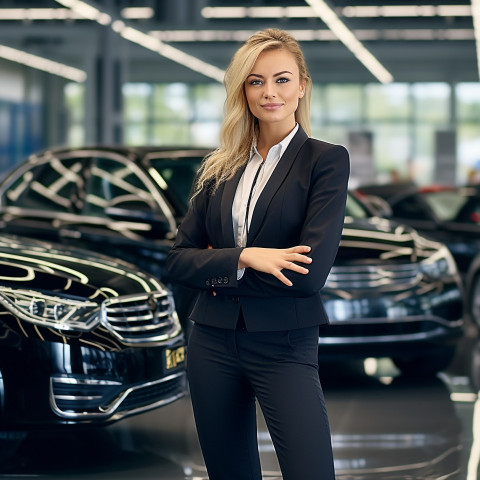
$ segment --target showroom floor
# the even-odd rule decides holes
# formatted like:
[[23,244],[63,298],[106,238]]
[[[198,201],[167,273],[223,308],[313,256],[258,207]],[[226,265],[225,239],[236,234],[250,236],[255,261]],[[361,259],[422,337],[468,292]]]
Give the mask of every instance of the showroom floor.
[[[463,341],[457,357],[449,370],[428,381],[402,378],[388,360],[367,360],[361,368],[337,364],[321,366],[321,375],[330,417],[337,475],[338,480],[411,480],[444,479],[477,480],[480,460],[480,401],[475,393],[480,389],[480,339],[474,334]],[[71,430],[29,433],[24,438],[4,433],[0,438],[3,459],[0,463],[0,478],[116,479],[202,480],[207,478],[197,443],[189,398],[180,401],[152,412],[129,418],[103,429]],[[268,433],[260,415],[259,435],[264,479],[281,479]]]

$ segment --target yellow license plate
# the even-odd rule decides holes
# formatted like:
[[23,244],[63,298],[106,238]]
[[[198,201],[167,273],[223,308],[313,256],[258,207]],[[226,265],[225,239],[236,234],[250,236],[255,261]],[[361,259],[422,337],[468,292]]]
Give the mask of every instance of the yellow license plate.
[[174,349],[166,349],[165,353],[166,357],[166,370],[172,369],[178,366],[185,361],[185,348],[186,347],[182,346]]

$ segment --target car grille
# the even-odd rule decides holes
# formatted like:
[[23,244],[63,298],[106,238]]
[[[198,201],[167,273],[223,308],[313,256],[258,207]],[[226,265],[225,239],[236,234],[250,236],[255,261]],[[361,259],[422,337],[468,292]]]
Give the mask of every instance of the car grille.
[[386,287],[390,289],[396,286],[400,288],[417,283],[421,277],[420,267],[416,262],[411,264],[400,264],[362,265],[334,266],[331,270],[326,282],[325,287],[335,289],[355,289],[378,288]]
[[102,305],[102,321],[106,328],[116,335],[123,343],[133,344],[162,341],[178,333],[171,330],[181,328],[175,320],[176,316],[173,300],[169,295],[159,292],[155,293],[118,297],[105,300]]
[[179,372],[156,381],[130,387],[125,386],[118,382],[106,380],[79,379],[70,377],[52,377],[50,385],[50,402],[55,413],[61,417],[76,420],[102,419],[118,419],[125,416],[155,408],[172,402],[184,395],[186,390],[185,373]]

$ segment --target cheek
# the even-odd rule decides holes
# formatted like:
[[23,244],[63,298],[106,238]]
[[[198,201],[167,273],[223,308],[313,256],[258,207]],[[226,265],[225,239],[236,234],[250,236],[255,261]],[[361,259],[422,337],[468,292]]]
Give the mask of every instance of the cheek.
[[246,91],[245,94],[246,99],[248,107],[252,111],[255,107],[256,102],[254,100],[252,93]]

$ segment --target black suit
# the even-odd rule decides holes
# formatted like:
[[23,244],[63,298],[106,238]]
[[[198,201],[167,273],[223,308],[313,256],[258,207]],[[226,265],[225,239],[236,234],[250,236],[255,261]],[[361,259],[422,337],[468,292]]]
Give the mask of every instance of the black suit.
[[[302,480],[332,479],[332,473],[318,474],[320,452],[315,452],[317,467],[310,465],[308,459],[300,457],[310,443],[323,443],[317,449],[327,452],[323,462],[328,464],[329,432],[317,371],[318,325],[328,322],[319,294],[335,258],[343,225],[349,168],[348,153],[343,147],[308,138],[303,130],[299,128],[260,195],[254,210],[247,239],[247,247],[287,248],[298,245],[310,245],[312,262],[308,265],[309,273],[304,275],[287,270],[282,271],[294,284],[289,288],[273,276],[247,268],[242,279],[237,281],[238,260],[242,249],[235,246],[232,218],[232,205],[236,189],[244,168],[240,169],[232,179],[220,185],[213,195],[204,190],[196,196],[178,232],[177,240],[169,255],[168,266],[174,281],[201,290],[191,315],[195,325],[189,345],[188,363],[190,385],[200,439],[211,480],[259,479],[257,460],[251,460],[255,450],[252,411],[252,399],[256,396],[265,415],[285,479]],[[294,425],[304,425],[306,431],[293,433],[296,427],[281,424],[286,416],[297,418]],[[292,445],[282,441],[293,436],[299,447],[294,453]],[[232,473],[246,463],[250,465],[236,476]],[[249,439],[249,447],[245,450],[242,435]],[[305,472],[300,474],[300,463],[305,464]],[[242,328],[238,329],[238,321],[243,315]],[[253,463],[257,473],[248,470]],[[309,430],[321,430],[320,436]],[[270,366],[283,369],[281,374]],[[228,373],[222,369],[229,362]],[[226,429],[237,429],[228,435]],[[240,425],[232,416],[239,416]],[[297,385],[299,377],[306,380]],[[232,472],[225,473],[232,464]]]

